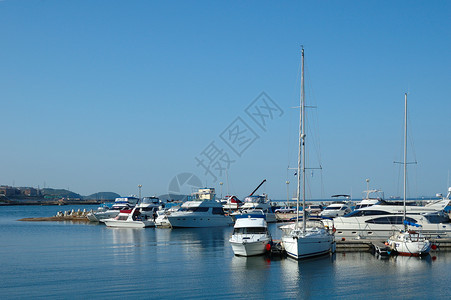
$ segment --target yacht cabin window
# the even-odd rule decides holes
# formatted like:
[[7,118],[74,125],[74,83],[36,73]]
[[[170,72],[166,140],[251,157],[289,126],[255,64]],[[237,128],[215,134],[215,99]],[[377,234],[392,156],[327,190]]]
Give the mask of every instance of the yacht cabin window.
[[249,227],[245,228],[235,228],[234,230],[234,234],[265,234],[267,230],[266,229],[265,227]]
[[[380,217],[372,219],[365,221],[365,223],[381,224],[385,224],[402,225],[403,223],[403,217],[401,216],[388,216],[386,217]],[[413,223],[416,223],[416,220],[412,219],[413,218],[406,217],[406,221]]]
[[214,207],[212,211],[213,214],[217,214],[224,215],[224,212],[222,207]]
[[206,212],[210,209],[207,207],[182,207],[178,210],[180,211],[193,212]]
[[381,215],[385,215],[389,214],[388,212],[376,210],[356,210],[346,215],[345,217],[355,217],[364,216]]

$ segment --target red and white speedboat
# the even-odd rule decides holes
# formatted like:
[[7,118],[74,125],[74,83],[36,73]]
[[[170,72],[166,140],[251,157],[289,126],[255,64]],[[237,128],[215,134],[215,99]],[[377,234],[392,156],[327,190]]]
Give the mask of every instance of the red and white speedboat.
[[131,210],[121,210],[117,217],[100,220],[101,222],[105,223],[106,226],[111,227],[136,228],[154,227],[155,223],[152,218],[149,218],[145,215],[140,213],[139,208],[136,207]]

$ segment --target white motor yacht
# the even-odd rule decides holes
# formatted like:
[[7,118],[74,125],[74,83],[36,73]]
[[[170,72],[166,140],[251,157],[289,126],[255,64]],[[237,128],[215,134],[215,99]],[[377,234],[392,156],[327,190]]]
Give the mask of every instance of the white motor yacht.
[[180,208],[180,206],[176,205],[178,206],[173,206],[169,208],[167,206],[165,209],[161,209],[156,212],[157,214],[157,216],[155,220],[155,226],[158,227],[162,227],[166,228],[171,227],[171,225],[168,219],[168,215],[179,210]]
[[226,196],[221,201],[221,202],[225,211],[234,211],[238,210],[243,203],[243,202],[239,200],[236,196],[233,195],[229,196],[230,195]]
[[237,215],[247,214],[255,210],[261,210],[265,214],[266,222],[271,223],[276,222],[276,215],[272,207],[269,202],[266,193],[261,195],[254,195],[245,197],[244,204],[240,207],[240,211],[230,214],[235,219]]
[[156,219],[157,217],[157,211],[158,211],[163,208],[163,204],[161,200],[157,197],[151,196],[153,197],[144,197],[138,202],[137,207],[140,211],[142,215],[146,215],[149,218]]
[[255,211],[254,213],[244,214],[237,217],[234,227],[234,231],[232,236],[229,241],[236,256],[251,256],[264,254],[268,243],[272,242],[272,239],[267,227],[267,223],[265,220],[265,214],[261,211]]
[[109,209],[105,210],[104,209],[89,213],[88,213],[87,217],[90,221],[94,222],[98,222],[102,220],[102,219],[113,218],[117,216],[119,214],[120,210],[131,210],[137,203],[139,199],[135,197],[131,196],[129,197],[120,197],[116,198],[114,204]]
[[[319,214],[320,217],[325,218],[334,218],[338,216],[343,216],[351,212],[352,211],[350,203],[337,201],[338,202],[334,202],[326,207]],[[337,197],[335,196],[337,195],[333,196],[331,197]]]
[[[388,202],[370,206],[356,210],[345,216],[337,217],[332,220],[325,219],[324,223],[330,227],[334,226],[336,228],[335,237],[337,240],[350,239],[369,239],[386,240],[395,232],[404,231],[403,217],[404,219],[404,210],[403,206],[397,205],[392,205]],[[405,220],[411,223],[421,225],[423,234],[429,238],[451,238],[451,226],[448,214],[444,210],[450,201],[451,186],[447,197],[424,206],[406,206]]]
[[189,197],[189,200],[182,204],[181,208],[178,211],[174,212],[167,216],[168,220],[173,228],[188,227],[207,227],[228,226],[233,224],[231,217],[226,215],[225,214],[221,203],[215,200],[215,188],[203,188]]
[[383,191],[375,189],[371,189],[373,190],[367,190],[362,193],[366,194],[362,200],[356,204],[354,210],[370,206],[384,202],[383,197],[384,199],[384,195]]
[[147,218],[147,216],[140,213],[139,208],[136,207],[131,210],[123,210],[114,218],[102,219],[101,222],[105,223],[106,226],[111,227],[137,228],[154,227],[155,225],[154,221],[150,218]]
[[96,214],[103,213],[109,210],[111,210],[112,206],[112,204],[109,204],[103,203],[94,211],[89,212],[86,216],[90,222],[98,222],[99,220],[96,216]]
[[156,212],[157,214],[157,216],[155,220],[155,226],[158,227],[171,227],[171,225],[167,217],[169,214],[167,210],[160,210]]

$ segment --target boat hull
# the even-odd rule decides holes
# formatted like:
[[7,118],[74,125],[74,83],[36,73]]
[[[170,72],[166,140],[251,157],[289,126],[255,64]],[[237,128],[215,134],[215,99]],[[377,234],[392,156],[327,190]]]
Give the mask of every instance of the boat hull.
[[97,212],[89,213],[87,216],[88,220],[94,222],[98,222],[101,220],[115,217],[119,214],[119,210],[115,210],[113,211]]
[[172,226],[168,220],[167,216],[160,216],[155,219],[155,226],[157,227],[168,228]]
[[176,228],[193,228],[214,227],[229,226],[233,224],[232,220],[229,216],[219,215],[194,216],[186,215],[178,215],[174,213],[174,214],[168,216],[168,220],[171,225],[171,227]]
[[255,256],[264,254],[266,251],[266,246],[269,242],[270,240],[269,238],[267,239],[262,241],[250,242],[240,241],[236,241],[230,240],[230,243],[233,251],[236,256]]
[[288,235],[282,237],[282,242],[287,255],[291,257],[296,259],[300,259],[322,255],[326,254],[332,251],[333,249],[334,240],[332,235],[320,235],[292,236]]
[[393,250],[396,254],[404,256],[424,256],[429,254],[431,248],[430,244],[413,242],[411,243],[400,243],[396,242],[394,247]]
[[[333,227],[336,229],[335,238],[337,241],[345,239],[360,240],[360,239],[373,240],[385,240],[392,236],[394,232],[398,232],[404,229],[403,224],[379,224],[360,222],[356,221],[350,222],[343,222],[341,218],[335,218],[332,220],[324,220],[323,222],[331,228]],[[451,238],[451,224],[440,223],[436,224],[418,223],[422,225],[422,234],[428,238]]]
[[431,243],[425,238],[423,234],[413,231],[405,232],[403,231],[399,233],[392,236],[388,239],[387,243],[394,253],[399,255],[410,256],[423,256],[428,254],[431,249]]
[[137,228],[154,227],[155,223],[152,221],[146,220],[148,221],[130,221],[124,220],[108,219],[104,219],[106,220],[102,220],[105,224],[106,226],[111,227],[132,228]]

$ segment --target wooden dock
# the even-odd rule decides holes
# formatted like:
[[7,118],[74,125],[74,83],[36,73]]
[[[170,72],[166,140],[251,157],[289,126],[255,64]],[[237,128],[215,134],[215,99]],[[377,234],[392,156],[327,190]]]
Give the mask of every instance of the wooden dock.
[[[376,240],[348,240],[344,241],[337,241],[336,246],[337,244],[337,252],[370,251],[374,251],[378,252],[379,251],[382,256],[389,248],[384,242],[386,241]],[[447,238],[440,239],[428,239],[432,244],[436,246],[431,251],[447,250],[447,251],[451,250],[451,239]]]

